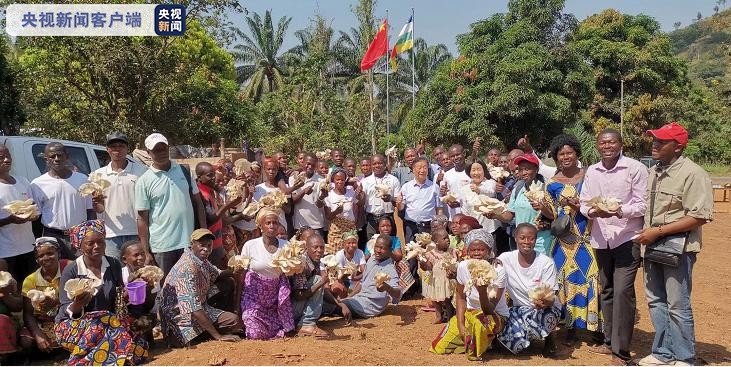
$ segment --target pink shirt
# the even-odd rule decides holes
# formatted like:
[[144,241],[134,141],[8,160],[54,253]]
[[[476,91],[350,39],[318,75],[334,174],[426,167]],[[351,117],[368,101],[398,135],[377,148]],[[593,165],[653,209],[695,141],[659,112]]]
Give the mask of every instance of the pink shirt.
[[590,207],[585,203],[595,197],[616,198],[622,201],[621,210],[624,217],[598,218],[592,218],[592,225],[590,241],[593,248],[602,249],[613,249],[633,239],[644,224],[644,215],[647,208],[645,194],[647,188],[648,170],[643,164],[633,159],[621,155],[614,168],[607,170],[601,162],[591,165],[586,172],[580,195],[581,206],[580,210],[587,218]]

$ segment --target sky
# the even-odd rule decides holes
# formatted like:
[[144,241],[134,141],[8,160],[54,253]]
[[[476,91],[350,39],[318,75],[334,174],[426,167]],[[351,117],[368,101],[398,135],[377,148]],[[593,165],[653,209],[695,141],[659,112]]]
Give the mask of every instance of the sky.
[[[424,38],[428,44],[444,43],[454,55],[457,50],[455,42],[457,35],[468,31],[470,23],[490,17],[494,13],[507,11],[507,0],[380,0],[376,12],[377,17],[382,18],[389,10],[390,39],[394,39],[411,14],[411,8],[414,7],[414,33],[417,38]],[[573,14],[580,20],[610,7],[627,14],[645,14],[653,17],[661,24],[663,31],[671,31],[675,22],[680,21],[683,26],[690,24],[699,11],[705,17],[712,15],[716,0],[617,0],[611,1],[567,0],[565,11]],[[305,29],[317,11],[327,19],[335,30],[346,30],[358,24],[350,8],[357,4],[357,0],[243,0],[242,3],[250,13],[255,11],[263,16],[265,10],[272,10],[273,19],[277,21],[283,16],[293,17],[282,50],[286,50],[296,45],[297,41],[293,34],[296,30]],[[248,33],[243,14],[233,14],[230,19],[238,26],[242,27]],[[725,7],[731,6],[730,0]]]

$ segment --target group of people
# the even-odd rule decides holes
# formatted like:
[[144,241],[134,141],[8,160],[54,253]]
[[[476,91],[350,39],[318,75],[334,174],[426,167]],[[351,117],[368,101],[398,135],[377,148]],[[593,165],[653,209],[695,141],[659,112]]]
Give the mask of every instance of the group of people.
[[[428,348],[434,354],[465,353],[470,360],[490,358],[488,350],[499,347],[518,354],[537,340],[543,340],[543,355],[556,353],[554,335],[559,324],[567,330],[565,343],[572,344],[579,340],[578,328],[588,330],[595,344],[590,351],[608,356],[614,364],[681,365],[694,363],[695,346],[690,296],[693,264],[701,247],[701,226],[712,220],[713,202],[710,179],[703,169],[682,155],[689,139],[686,129],[674,122],[649,132],[656,166],[649,169],[622,153],[622,134],[609,128],[598,133],[596,143],[602,161],[587,166],[581,165],[582,148],[575,136],[555,136],[548,151],[557,167],[543,164],[525,136],[509,153],[492,148],[482,160],[479,139],[468,158],[462,145],[436,146],[427,157],[423,143],[404,151],[403,164],[394,167],[395,157],[378,154],[355,161],[340,151],[297,154],[294,169],[285,153],[275,153],[258,161],[199,163],[194,171],[171,160],[167,138],[155,132],[143,142],[152,162],[149,168],[127,159],[129,140],[122,133],[109,134],[106,145],[111,161],[92,175],[111,184],[101,192],[83,197],[78,188],[91,179],[71,168],[63,144],[50,142],[43,152],[48,171],[31,182],[10,173],[13,161],[8,149],[0,145],[0,205],[31,198],[39,207],[42,236],[34,237],[31,221],[2,210],[0,217],[0,268],[12,277],[0,292],[0,352],[68,350],[70,364],[139,364],[149,356],[149,346],[158,332],[170,347],[186,347],[203,340],[269,339],[295,335],[328,336],[317,324],[320,317],[367,318],[379,316],[389,305],[421,295],[429,302],[421,309],[445,325]],[[649,311],[656,332],[651,354],[635,361],[630,353],[636,306],[634,280],[642,261]],[[497,273],[490,284],[475,283],[471,276],[471,260],[487,260]],[[129,282],[145,280],[145,302],[130,302]],[[300,248],[297,271],[279,264],[296,243]],[[504,210],[486,211],[478,209],[486,197],[504,203]],[[96,284],[92,292],[71,292],[80,279]],[[149,265],[157,266],[162,278],[150,281],[142,275]],[[598,199],[615,200],[616,208],[596,205]],[[551,297],[535,298],[537,289],[546,289]],[[423,248],[419,256],[410,256],[416,245]],[[426,233],[431,243],[420,243]],[[272,200],[274,193],[287,200]]]

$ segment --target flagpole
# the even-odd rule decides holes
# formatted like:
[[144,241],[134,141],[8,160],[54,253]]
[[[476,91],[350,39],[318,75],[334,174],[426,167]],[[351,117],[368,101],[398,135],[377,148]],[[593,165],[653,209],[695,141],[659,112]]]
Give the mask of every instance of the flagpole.
[[412,7],[412,37],[412,49],[411,47],[412,55],[412,111],[415,107],[415,97],[416,93],[415,78],[416,69],[415,68],[415,59],[416,55],[415,40],[415,35],[414,31],[415,27],[414,18],[414,7]]
[[[389,110],[390,106],[389,95],[389,66],[388,59],[390,55],[389,49],[388,34],[389,31],[387,26],[386,28],[386,49],[387,47],[386,54],[386,69],[385,67],[386,75],[386,115],[387,137],[387,147],[390,147],[390,131]],[[388,24],[388,13],[390,12],[386,8],[386,24]]]

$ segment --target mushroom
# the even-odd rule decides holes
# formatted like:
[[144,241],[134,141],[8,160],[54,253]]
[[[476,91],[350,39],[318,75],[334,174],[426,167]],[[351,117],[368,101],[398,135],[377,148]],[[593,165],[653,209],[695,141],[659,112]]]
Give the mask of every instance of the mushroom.
[[240,177],[247,173],[251,168],[251,164],[247,159],[243,158],[242,158],[235,161],[234,164],[233,170],[236,177]]
[[525,194],[525,196],[532,202],[539,202],[543,201],[544,197],[544,193],[541,182],[532,182]]
[[305,267],[305,263],[296,244],[294,245],[290,243],[286,245],[275,254],[272,259],[271,266],[280,269],[287,277],[302,272]]
[[496,214],[500,214],[506,210],[507,206],[502,200],[497,199],[482,195],[478,196],[478,202],[474,206],[474,210],[479,213],[488,214],[492,213]]
[[331,154],[331,150],[329,149],[325,149],[324,151],[320,151],[316,152],[316,156],[318,159],[319,160],[325,160],[329,158]]
[[381,198],[390,194],[391,188],[389,185],[385,184],[377,184],[375,185],[376,193],[376,197]]
[[138,278],[145,280],[149,284],[153,286],[159,282],[164,278],[164,273],[160,268],[156,266],[149,265],[143,267],[139,269],[135,272]]
[[88,178],[89,182],[81,185],[78,190],[79,193],[82,197],[95,196],[103,194],[103,191],[111,186],[111,182],[107,180],[103,179],[101,173],[95,172],[90,174]]
[[446,271],[449,272],[456,273],[457,267],[458,264],[456,259],[452,256],[448,254],[446,254],[443,258],[440,264],[441,268]]
[[621,208],[622,201],[616,198],[606,197],[597,196],[587,201],[587,204],[592,207],[611,213],[615,213]]
[[490,177],[495,180],[502,180],[510,176],[510,172],[509,172],[502,167],[498,166],[494,166],[490,164],[487,165]]
[[458,200],[456,196],[457,195],[452,192],[448,192],[446,196],[440,197],[440,201],[447,204],[455,203]]
[[236,271],[243,269],[248,269],[251,259],[250,257],[241,255],[235,255],[228,260],[228,266]]
[[250,202],[247,206],[243,207],[243,203],[236,207],[236,211],[239,211],[244,215],[248,217],[254,216],[259,210],[260,208],[259,203],[255,202]]
[[539,301],[543,301],[549,304],[555,302],[555,293],[553,289],[548,284],[544,283],[540,283],[539,285],[533,288],[528,291],[528,296],[531,301],[535,303]]
[[25,201],[20,200],[12,201],[2,208],[7,211],[11,214],[23,219],[33,219],[39,217],[40,213],[39,209],[32,199],[24,200]]
[[374,277],[376,285],[379,287],[383,285],[385,283],[391,280],[391,276],[387,274],[382,272],[378,272]]
[[8,272],[4,271],[0,271],[0,288],[4,288],[8,286],[13,279],[12,275]]
[[247,183],[244,181],[236,179],[231,179],[226,186],[226,192],[228,196],[228,199],[232,201],[237,199],[242,196],[244,188],[246,187]]
[[467,263],[467,269],[470,275],[470,278],[465,285],[465,292],[469,295],[473,286],[483,286],[490,285],[497,277],[497,273],[495,269],[488,261],[484,260],[470,259]]
[[102,281],[98,279],[86,278],[76,278],[68,280],[64,286],[64,290],[66,291],[69,298],[73,299],[82,294],[87,293],[94,295],[98,292],[98,288],[102,283]]
[[415,235],[415,240],[420,244],[426,246],[432,243],[432,237],[430,233],[419,233]]
[[275,189],[262,197],[259,201],[259,205],[261,206],[276,207],[280,208],[284,206],[288,201],[287,197],[283,192],[278,189]]

